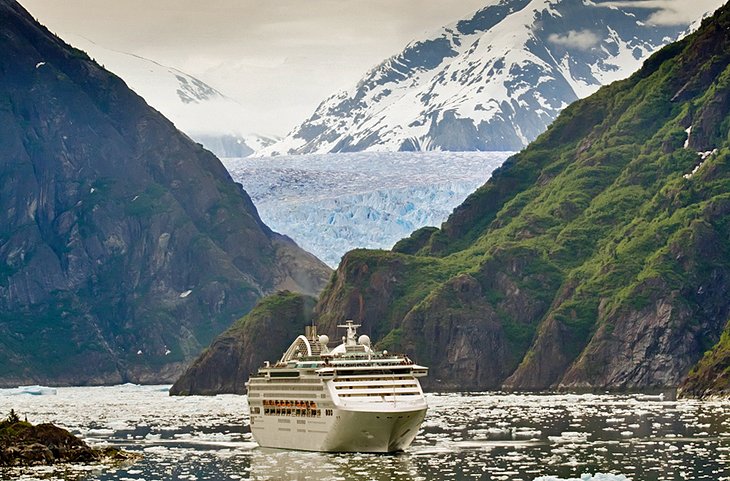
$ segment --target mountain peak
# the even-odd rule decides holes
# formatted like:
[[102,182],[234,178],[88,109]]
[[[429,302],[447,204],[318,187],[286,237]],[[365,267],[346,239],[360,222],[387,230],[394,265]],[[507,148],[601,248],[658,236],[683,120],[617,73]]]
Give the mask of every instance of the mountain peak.
[[628,76],[653,52],[685,33],[690,25],[655,25],[650,21],[653,10],[629,5],[603,5],[583,0],[502,0],[478,11],[471,17],[446,26],[428,38],[410,43],[402,52],[386,60],[366,74],[354,88],[334,95],[322,102],[313,115],[281,141],[260,151],[259,155],[360,151],[459,150],[519,150],[545,130],[561,110],[577,99],[591,94],[601,86]]

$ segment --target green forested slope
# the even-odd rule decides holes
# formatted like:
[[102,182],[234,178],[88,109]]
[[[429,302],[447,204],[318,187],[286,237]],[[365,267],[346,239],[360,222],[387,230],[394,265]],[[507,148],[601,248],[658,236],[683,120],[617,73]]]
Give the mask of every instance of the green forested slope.
[[277,361],[296,337],[304,332],[304,326],[310,324],[312,319],[311,315],[315,299],[305,295],[282,291],[262,299],[248,314],[237,321],[228,329],[216,338],[210,347],[204,351],[175,383],[170,390],[171,395],[206,395],[226,393],[246,394],[245,384],[251,373],[256,371],[267,360],[273,362]]
[[508,388],[522,389],[579,388],[642,389],[676,386],[707,349],[716,343],[730,314],[730,230],[730,138],[730,8],[725,6],[693,35],[656,53],[636,74],[568,107],[545,134],[495,172],[488,182],[459,206],[441,229],[418,231],[391,251],[353,251],[345,257],[316,308],[322,330],[332,330],[343,317],[357,320],[385,348],[410,351],[420,362],[432,367],[430,382],[455,389]]
[[716,397],[730,397],[730,325],[728,325],[722,335],[719,342],[710,350],[692,370],[680,386],[680,395],[684,397],[709,398]]
[[[545,134],[494,172],[492,178],[457,208],[441,229],[425,228],[398,243],[392,251],[354,250],[345,256],[314,309],[320,332],[335,333],[337,322],[354,318],[377,343],[376,348],[407,352],[417,361],[432,367],[424,385],[437,390],[516,389],[658,389],[677,386],[707,350],[715,348],[695,371],[703,379],[724,379],[715,372],[727,364],[727,335],[717,343],[730,314],[730,6],[725,6],[693,35],[656,53],[636,74],[568,107]],[[250,346],[268,358],[278,356],[281,352]]]

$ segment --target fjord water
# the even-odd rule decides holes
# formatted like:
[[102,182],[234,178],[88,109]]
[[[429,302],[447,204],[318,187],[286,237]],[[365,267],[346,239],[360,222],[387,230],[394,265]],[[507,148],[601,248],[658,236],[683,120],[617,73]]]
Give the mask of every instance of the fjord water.
[[523,480],[555,481],[571,479],[593,481],[730,480],[730,404],[721,402],[667,401],[658,396],[624,395],[519,395],[496,393],[472,394],[427,394],[430,409],[418,438],[407,452],[395,455],[330,454],[261,449],[252,439],[248,426],[246,396],[226,395],[211,397],[168,397],[167,386],[127,386],[59,388],[44,395],[18,394],[10,390],[0,390],[0,414],[13,408],[34,423],[53,422],[79,434],[91,444],[110,444],[144,454],[144,459],[130,466],[90,466],[29,468],[21,471],[0,471],[0,479],[196,480],[440,480]]

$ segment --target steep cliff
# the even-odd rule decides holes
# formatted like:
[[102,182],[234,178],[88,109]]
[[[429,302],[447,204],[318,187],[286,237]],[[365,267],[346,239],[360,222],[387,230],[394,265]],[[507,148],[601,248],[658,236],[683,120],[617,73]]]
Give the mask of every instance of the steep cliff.
[[722,335],[720,340],[701,360],[690,372],[679,388],[679,396],[704,399],[711,398],[730,398],[730,325],[728,325]]
[[175,383],[170,390],[170,395],[208,395],[226,393],[244,394],[246,390],[245,385],[250,373],[255,372],[266,360],[274,362],[278,360],[297,335],[304,333],[304,327],[311,323],[313,306],[316,300],[311,297],[282,290],[263,299],[245,316],[237,321],[214,341],[195,361]]
[[329,276],[328,267],[264,225],[245,191],[233,182],[217,158],[185,136],[116,77],[38,25],[16,1],[0,0],[0,251],[0,386],[31,382],[52,383],[163,382],[176,378],[184,364],[265,294],[283,288],[316,294]]
[[568,107],[544,135],[505,163],[488,182],[457,208],[441,229],[418,231],[391,251],[355,251],[346,255],[316,307],[321,331],[333,331],[337,320],[352,318],[364,325],[364,330],[390,350],[406,350],[432,369],[427,385],[456,389],[650,389],[676,386],[705,352],[717,343],[730,313],[730,110],[730,6],[726,5],[689,37],[658,52],[636,74]]

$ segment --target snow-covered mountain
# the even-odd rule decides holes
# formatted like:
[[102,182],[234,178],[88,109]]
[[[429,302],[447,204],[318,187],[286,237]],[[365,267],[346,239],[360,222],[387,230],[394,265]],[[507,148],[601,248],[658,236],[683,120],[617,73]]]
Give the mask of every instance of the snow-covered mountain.
[[[616,2],[581,0],[486,0],[487,6],[469,18],[446,26],[430,38],[409,44],[402,52],[388,59],[372,70],[352,89],[335,94],[321,103],[313,115],[281,141],[256,153],[262,155],[363,151],[478,150],[518,150],[542,133],[562,109],[575,100],[589,95],[603,85],[628,76],[653,52],[687,32],[689,25],[656,25],[651,22],[660,2]],[[698,19],[707,12],[697,11]]]
[[84,51],[110,71],[121,77],[134,91],[145,99],[147,103],[162,113],[184,132],[220,157],[243,157],[272,144],[279,139],[248,133],[245,128],[250,119],[241,105],[204,82],[182,71],[133,54],[112,50],[99,45],[83,37],[71,34],[62,34],[63,38],[72,45]]
[[508,154],[504,152],[453,153],[431,152],[407,153],[366,153],[285,156],[261,158],[224,159],[224,164],[236,181],[240,182],[251,196],[263,221],[277,232],[284,233],[331,266],[336,267],[344,253],[355,248],[390,248],[396,242],[424,225],[439,226],[466,197],[487,180],[494,169],[503,163]]

